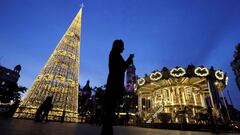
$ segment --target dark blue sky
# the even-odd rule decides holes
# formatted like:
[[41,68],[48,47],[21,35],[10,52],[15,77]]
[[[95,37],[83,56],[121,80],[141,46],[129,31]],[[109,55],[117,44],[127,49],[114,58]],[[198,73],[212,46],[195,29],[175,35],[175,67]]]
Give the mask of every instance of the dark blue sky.
[[[238,0],[85,0],[85,6],[83,10],[81,44],[80,84],[84,85],[87,80],[91,80],[91,86],[100,86],[106,83],[108,71],[108,54],[111,49],[112,43],[114,39],[123,39],[125,43],[125,51],[122,55],[126,58],[130,52],[135,54],[135,63],[138,75],[143,76],[146,72],[147,74],[156,69],[161,69],[165,66],[172,68],[176,66],[181,66],[185,67],[189,64],[193,64],[197,66],[203,65],[208,67],[213,66],[217,69],[221,69],[228,73],[229,79],[229,85],[225,88],[230,91],[234,104],[240,109],[240,94],[235,82],[233,73],[230,66],[230,62],[233,58],[233,53],[236,45],[240,40],[240,1]],[[47,60],[73,19],[79,9],[81,4],[81,0],[0,0],[0,64],[12,69],[17,64],[22,64],[22,69],[19,84],[29,87]]]

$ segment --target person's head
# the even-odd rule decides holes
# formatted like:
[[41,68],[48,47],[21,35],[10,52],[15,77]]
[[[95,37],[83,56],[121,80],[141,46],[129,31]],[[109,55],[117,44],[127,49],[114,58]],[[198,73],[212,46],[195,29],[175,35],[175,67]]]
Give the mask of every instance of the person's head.
[[121,40],[115,40],[113,43],[112,50],[113,51],[111,52],[122,53],[124,49],[124,42],[120,39]]

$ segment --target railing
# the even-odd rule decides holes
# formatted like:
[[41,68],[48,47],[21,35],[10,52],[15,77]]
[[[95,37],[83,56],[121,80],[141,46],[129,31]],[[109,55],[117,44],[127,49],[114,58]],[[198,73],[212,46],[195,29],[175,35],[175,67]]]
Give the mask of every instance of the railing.
[[146,123],[150,123],[154,120],[152,119],[155,119],[159,113],[163,111],[163,106],[159,106],[161,107],[151,116],[153,117],[150,117],[149,121],[148,119]]

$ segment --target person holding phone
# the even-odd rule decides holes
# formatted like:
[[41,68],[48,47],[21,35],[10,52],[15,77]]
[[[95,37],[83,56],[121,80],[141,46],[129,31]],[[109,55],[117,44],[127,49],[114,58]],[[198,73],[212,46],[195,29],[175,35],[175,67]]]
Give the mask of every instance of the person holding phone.
[[106,90],[104,95],[103,104],[103,124],[102,128],[101,135],[113,135],[113,122],[115,114],[115,110],[117,106],[117,105],[121,104],[123,100],[123,96],[125,89],[124,84],[125,72],[129,65],[133,63],[134,54],[130,54],[127,60],[125,61],[121,55],[124,50],[124,42],[121,40],[115,40],[113,43],[112,49],[109,55],[109,62],[108,66],[109,68],[109,72],[107,80]]

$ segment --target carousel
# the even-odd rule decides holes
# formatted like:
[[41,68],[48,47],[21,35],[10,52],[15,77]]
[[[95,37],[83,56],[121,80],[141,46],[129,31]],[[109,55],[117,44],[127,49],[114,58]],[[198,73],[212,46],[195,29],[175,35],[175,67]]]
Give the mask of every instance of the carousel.
[[209,70],[207,67],[200,66],[196,68],[194,65],[190,65],[186,68],[181,67],[177,67],[170,69],[164,67],[161,71],[157,70],[154,71],[148,75],[146,74],[144,77],[138,78],[137,83],[135,87],[136,92],[138,96],[138,116],[141,118],[143,123],[185,123],[196,124],[202,122],[204,123],[204,119],[208,119],[207,116],[207,110],[211,108],[214,116],[220,116],[221,112],[219,111],[221,107],[219,104],[219,98],[227,84],[228,78],[225,73],[221,70],[215,70],[212,66]]

